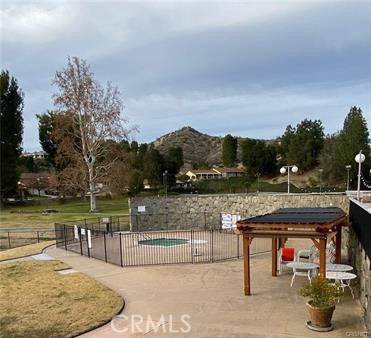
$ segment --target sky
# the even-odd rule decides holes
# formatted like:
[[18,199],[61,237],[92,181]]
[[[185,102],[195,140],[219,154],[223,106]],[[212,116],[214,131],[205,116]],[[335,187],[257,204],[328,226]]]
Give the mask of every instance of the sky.
[[162,135],[188,125],[202,132],[218,136],[229,134],[237,136],[270,139],[281,135],[288,124],[296,125],[305,118],[322,120],[326,134],[340,130],[345,117],[352,105],[360,106],[371,130],[371,1],[341,1],[337,0],[255,1],[36,1],[0,1],[1,67],[16,78],[24,93],[24,133],[23,148],[27,151],[39,150],[37,122],[35,115],[53,109],[52,94],[57,90],[52,84],[55,73],[66,66],[68,56],[77,56],[84,59],[90,64],[96,78],[103,84],[110,81],[119,88],[124,104],[123,117],[129,121],[129,127],[138,125],[138,132],[130,136],[140,142],[150,142]]

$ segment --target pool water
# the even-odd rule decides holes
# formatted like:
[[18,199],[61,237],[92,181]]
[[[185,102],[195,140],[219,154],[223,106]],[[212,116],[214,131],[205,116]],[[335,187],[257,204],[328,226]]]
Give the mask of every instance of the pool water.
[[188,239],[168,238],[155,238],[157,239],[152,239],[142,240],[138,241],[138,244],[143,245],[157,246],[168,247],[185,244],[186,244],[190,241]]

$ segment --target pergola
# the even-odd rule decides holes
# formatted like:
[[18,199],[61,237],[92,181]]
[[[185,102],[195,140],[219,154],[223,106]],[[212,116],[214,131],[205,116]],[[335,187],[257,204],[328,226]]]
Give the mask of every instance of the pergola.
[[250,272],[250,244],[254,238],[272,238],[272,276],[277,276],[277,249],[283,247],[287,238],[306,238],[311,239],[319,251],[320,256],[319,265],[319,272],[320,278],[326,278],[326,249],[327,241],[335,239],[336,247],[336,263],[340,263],[341,259],[341,239],[342,227],[348,224],[346,213],[342,209],[335,207],[327,207],[325,208],[282,208],[272,213],[254,217],[238,221],[236,233],[243,234],[244,272],[244,289],[245,295],[251,295]]

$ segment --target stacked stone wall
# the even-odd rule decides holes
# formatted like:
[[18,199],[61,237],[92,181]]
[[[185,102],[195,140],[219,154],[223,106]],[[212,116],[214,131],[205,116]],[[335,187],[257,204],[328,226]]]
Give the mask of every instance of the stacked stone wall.
[[[365,218],[361,224],[354,225],[350,227],[348,245],[348,250],[349,262],[354,268],[354,273],[358,276],[353,287],[360,301],[363,311],[364,320],[368,330],[371,330],[371,303],[370,305],[371,297],[371,269],[370,260],[360,241],[353,227],[357,226],[366,227],[371,227],[371,214],[370,209],[366,209],[364,205],[352,199],[350,203],[355,203],[363,209],[369,217]],[[358,208],[351,212],[357,212]],[[371,242],[371,237],[367,240]]]
[[[229,195],[195,195],[164,197],[156,197],[130,198],[130,209],[132,215],[139,214],[157,214],[162,213],[166,214],[173,213],[183,214],[192,213],[207,213],[214,214],[226,212],[234,214],[238,214],[244,217],[249,217],[269,213],[277,209],[285,207],[325,207],[332,206],[339,207],[348,213],[349,209],[349,201],[347,195],[323,194],[261,194],[257,195],[245,194],[233,194]],[[145,213],[138,212],[138,206],[145,206]]]

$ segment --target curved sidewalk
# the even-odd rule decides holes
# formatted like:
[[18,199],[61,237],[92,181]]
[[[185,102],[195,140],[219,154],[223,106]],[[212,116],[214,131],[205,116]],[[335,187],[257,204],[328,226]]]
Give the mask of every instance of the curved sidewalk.
[[[304,326],[308,319],[305,307],[305,301],[298,293],[299,288],[306,283],[306,278],[296,278],[294,287],[290,288],[291,275],[287,273],[279,277],[271,277],[270,254],[256,256],[251,260],[252,286],[252,296],[246,297],[243,293],[243,261],[239,260],[208,264],[189,264],[122,268],[50,246],[45,252],[69,265],[73,268],[92,277],[120,294],[125,300],[126,304],[122,313],[126,318],[115,321],[114,327],[123,332],[115,333],[109,323],[80,337],[177,337],[245,337],[319,337],[318,333],[309,330]],[[334,331],[326,333],[326,337],[344,337],[358,333],[366,332],[361,320],[361,310],[358,303],[347,294],[336,307],[333,321]],[[191,326],[191,333],[179,332],[188,328],[185,322]],[[134,330],[127,326],[131,323]],[[138,324],[142,317],[143,322]]]

